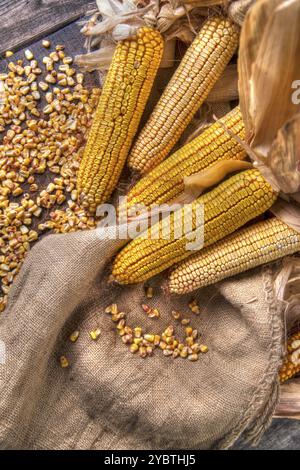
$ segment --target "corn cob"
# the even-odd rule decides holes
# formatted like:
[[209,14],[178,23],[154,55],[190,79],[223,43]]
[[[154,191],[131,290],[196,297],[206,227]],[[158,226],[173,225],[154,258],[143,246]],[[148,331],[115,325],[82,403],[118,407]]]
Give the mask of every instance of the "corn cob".
[[236,107],[223,118],[212,125],[199,136],[173,154],[140,180],[136,184],[129,192],[126,199],[127,209],[140,205],[151,207],[155,204],[159,205],[164,203],[168,203],[181,194],[184,190],[184,186],[183,177],[197,173],[212,165],[218,161],[231,159],[240,160],[245,158],[246,154],[240,144],[225,131],[224,125],[233,133],[238,136],[243,140],[245,136],[243,120],[239,107]]
[[196,254],[183,262],[171,272],[169,279],[169,289],[171,293],[184,294],[203,287],[217,282],[228,277],[241,273],[250,269],[294,253],[300,250],[300,234],[288,226],[277,218],[273,218],[266,221],[263,221],[241,230],[231,235]]
[[300,373],[300,331],[291,337],[288,341],[287,350],[287,355],[285,358],[279,373],[279,378],[281,383],[282,383],[294,377]]
[[221,75],[237,47],[239,35],[238,28],[231,20],[220,17],[212,17],[207,20],[200,32],[187,51],[178,68],[171,79],[148,121],[138,138],[129,156],[128,164],[131,169],[142,175],[148,172],[165,158],[176,143],[198,109],[205,100],[214,85]]
[[151,28],[143,27],[138,32],[136,38],[124,41],[118,44],[105,82],[85,149],[78,175],[77,186],[81,201],[86,201],[91,210],[95,210],[96,206],[104,202],[109,198],[117,183],[135,134],[160,63],[163,49],[163,40],[159,32]]
[[[266,211],[276,199],[277,195],[270,185],[262,176],[258,170],[251,169],[235,175],[221,184],[211,191],[201,196],[194,202],[185,206],[148,229],[146,233],[130,242],[117,256],[113,265],[113,276],[116,281],[122,284],[128,284],[142,282],[159,273],[191,255],[191,251],[187,250],[187,245],[190,241],[190,235],[196,233],[204,223],[204,248],[231,233],[253,218]],[[192,230],[180,237],[176,238],[175,234],[179,233],[179,226],[186,215],[192,222]],[[197,220],[197,209],[201,203],[204,207],[204,221]],[[164,229],[170,227],[170,235],[167,239],[163,237]]]

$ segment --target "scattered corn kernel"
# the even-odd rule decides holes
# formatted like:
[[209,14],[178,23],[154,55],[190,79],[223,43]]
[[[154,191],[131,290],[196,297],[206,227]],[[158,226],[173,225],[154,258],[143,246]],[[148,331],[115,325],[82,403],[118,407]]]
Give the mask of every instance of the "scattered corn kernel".
[[101,332],[100,328],[96,328],[96,329],[91,331],[90,333],[90,337],[95,341],[98,339],[101,333]]
[[34,59],[34,55],[33,55],[32,51],[31,51],[28,49],[26,49],[24,53],[27,60],[29,60],[29,61]]
[[139,353],[140,357],[145,358],[147,355],[147,348],[144,346],[140,346],[139,349]]
[[130,346],[130,348],[129,348],[132,353],[136,353],[139,349],[139,347],[136,343],[132,343]]
[[38,84],[40,88],[44,91],[46,91],[49,87],[50,86],[46,83],[42,81],[40,82],[38,83],[40,84]]
[[146,297],[150,299],[153,298],[154,293],[153,291],[153,287],[149,286],[145,286],[145,291]]
[[197,353],[193,353],[188,355],[188,360],[192,361],[193,362],[198,360],[198,358],[199,358]]
[[62,368],[66,368],[69,367],[69,363],[68,359],[64,356],[61,356],[60,359],[60,365]]
[[47,48],[51,47],[49,46],[51,45],[49,40],[43,40],[42,43],[43,47]]
[[145,334],[144,337],[145,340],[149,342],[153,343],[155,338],[155,335],[151,334]]
[[79,336],[80,332],[77,330],[74,331],[74,333],[73,331],[69,337],[70,341],[72,342],[76,342]]

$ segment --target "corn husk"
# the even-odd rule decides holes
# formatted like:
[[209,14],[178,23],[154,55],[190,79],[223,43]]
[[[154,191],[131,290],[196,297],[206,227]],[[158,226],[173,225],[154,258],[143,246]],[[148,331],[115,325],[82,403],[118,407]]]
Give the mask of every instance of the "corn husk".
[[274,215],[292,228],[296,231],[300,233],[300,206],[297,204],[290,201],[284,201],[283,199],[279,198],[273,206],[272,205],[271,211]]
[[247,170],[253,168],[252,164],[250,162],[239,160],[222,160],[214,164],[198,173],[194,174],[190,176],[184,177],[184,183],[185,191],[184,198],[180,202],[187,204],[191,202],[197,198],[207,189],[218,184],[230,174],[234,172]]
[[298,330],[300,325],[299,323],[300,315],[300,257],[288,257],[283,260],[282,267],[276,277],[274,284],[274,289],[277,300],[283,305],[284,309],[285,332],[287,337],[290,331],[293,331],[294,327]]
[[243,23],[245,19],[245,17],[247,13],[250,8],[255,2],[255,0],[239,0],[231,3],[228,9],[228,16],[234,20],[238,25],[242,26]]
[[[241,34],[238,66],[239,80],[240,105],[246,129],[246,141],[244,146],[252,160],[274,189],[281,192],[282,199],[278,200],[272,209],[274,215],[300,233],[300,205],[295,201],[300,200],[300,106],[292,100],[294,82],[300,78],[300,37],[299,33],[300,15],[300,0],[258,0],[246,15]],[[297,324],[299,330],[300,308],[300,258],[296,256],[284,259],[282,266],[275,280],[274,287],[278,302],[282,304],[285,324],[285,341]],[[287,398],[286,386],[283,386],[279,414],[287,415],[291,395]],[[300,387],[293,388],[293,399],[298,395],[300,404]],[[296,411],[290,406],[290,413]]]
[[82,55],[76,55],[76,61],[77,65],[84,71],[88,71],[89,72],[100,69],[104,71],[108,70],[111,62],[111,59],[114,53],[115,49],[115,45],[110,45],[101,48],[101,49]]
[[253,6],[245,18],[241,34],[238,68],[240,78],[239,82],[240,104],[246,128],[246,141],[251,147],[252,151],[250,155],[266,178],[275,188],[289,194],[300,192],[299,152],[298,147],[300,139],[300,130],[299,119],[300,105],[293,103],[292,96],[293,90],[292,85],[300,76],[300,38],[299,34],[300,14],[300,2],[296,0],[258,0]]
[[[233,0],[112,0],[96,0],[98,10],[92,12],[92,16],[84,23],[81,31],[86,37],[85,45],[88,53],[77,56],[76,61],[83,70],[98,70],[104,72],[108,69],[108,53],[113,54],[116,42],[134,37],[138,29],[145,25],[157,28],[164,36],[166,45],[165,50],[165,56],[162,60],[161,67],[172,67],[174,63],[175,53],[174,40],[178,39],[187,44],[191,43],[206,17],[213,12],[219,12],[226,9]],[[105,44],[105,51],[92,50],[96,48],[102,49]],[[239,0],[234,3],[239,3],[245,0]]]

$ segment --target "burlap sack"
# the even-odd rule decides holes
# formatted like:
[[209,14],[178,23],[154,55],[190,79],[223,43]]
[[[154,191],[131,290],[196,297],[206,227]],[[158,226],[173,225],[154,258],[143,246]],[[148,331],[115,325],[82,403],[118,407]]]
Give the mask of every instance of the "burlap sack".
[[[6,365],[1,367],[0,448],[51,449],[115,449],[228,448],[242,433],[254,443],[269,423],[276,404],[278,391],[277,375],[281,353],[281,324],[280,313],[273,298],[271,269],[254,271],[199,291],[197,297],[204,311],[199,317],[193,317],[193,325],[201,331],[203,340],[211,349],[196,362],[166,357],[157,349],[153,357],[143,359],[130,353],[117,334],[109,316],[104,313],[104,307],[114,301],[128,314],[128,324],[159,331],[172,322],[171,308],[186,310],[189,297],[171,299],[160,290],[152,301],[161,309],[161,319],[147,319],[139,304],[145,300],[142,286],[132,287],[108,287],[109,263],[120,242],[100,239],[97,230],[72,234],[48,236],[36,245],[30,253],[11,291],[8,309],[1,315],[0,338],[6,345]],[[98,325],[103,332],[97,342],[91,340],[88,333]],[[70,367],[65,370],[60,367],[58,359],[63,353],[70,359]],[[67,338],[74,329],[80,329],[79,340],[74,345]]]

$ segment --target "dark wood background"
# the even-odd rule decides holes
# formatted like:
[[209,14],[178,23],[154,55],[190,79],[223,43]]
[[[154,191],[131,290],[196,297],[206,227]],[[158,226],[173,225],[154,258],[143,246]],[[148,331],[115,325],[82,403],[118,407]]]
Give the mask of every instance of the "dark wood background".
[[0,54],[7,50],[13,49],[14,50],[19,48],[27,43],[31,43],[42,37],[47,35],[74,21],[83,16],[85,12],[96,6],[94,1],[82,0],[0,0],[0,20],[1,24],[0,31]]
[[[7,50],[17,51],[29,43],[36,56],[40,56],[43,50],[37,41],[43,37],[47,37],[54,43],[66,43],[70,56],[83,51],[83,39],[79,33],[80,28],[76,20],[84,16],[86,12],[96,7],[95,2],[87,0],[0,0],[0,57]],[[257,449],[300,449],[300,421],[283,419],[276,419],[263,438]],[[248,449],[247,444],[239,443],[233,449]],[[6,60],[0,60],[0,70],[6,66]],[[21,54],[21,50],[15,55],[14,60]]]

